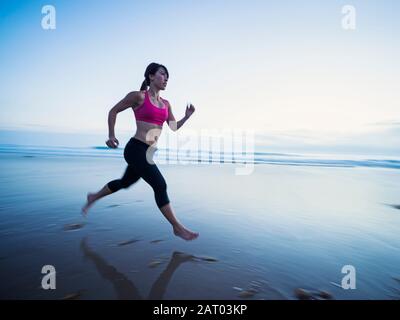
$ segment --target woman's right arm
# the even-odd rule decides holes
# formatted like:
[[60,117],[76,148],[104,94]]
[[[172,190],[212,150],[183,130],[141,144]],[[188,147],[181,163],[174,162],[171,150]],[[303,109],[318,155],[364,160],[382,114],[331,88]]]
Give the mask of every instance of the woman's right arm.
[[109,139],[106,143],[108,147],[114,148],[118,147],[119,142],[115,137],[115,132],[114,130],[117,114],[122,111],[131,107],[135,107],[141,99],[141,92],[134,91],[129,93],[109,111],[108,117]]

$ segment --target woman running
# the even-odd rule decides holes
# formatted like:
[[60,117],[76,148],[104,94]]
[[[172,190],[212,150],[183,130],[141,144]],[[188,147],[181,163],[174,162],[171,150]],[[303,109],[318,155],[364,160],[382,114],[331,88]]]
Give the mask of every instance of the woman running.
[[108,116],[109,138],[105,144],[111,148],[117,148],[120,142],[115,138],[114,128],[117,114],[125,109],[132,108],[134,112],[136,120],[137,132],[126,145],[124,151],[124,157],[128,165],[122,178],[108,182],[99,192],[87,194],[87,202],[82,209],[84,216],[88,215],[88,211],[94,202],[123,188],[128,188],[142,178],[152,187],[157,206],[172,226],[174,234],[186,240],[194,240],[199,234],[191,231],[178,221],[173,212],[167,192],[167,185],[163,176],[152,159],[156,150],[155,145],[161,133],[164,121],[166,121],[171,130],[176,131],[188,120],[195,110],[194,105],[187,106],[184,117],[179,121],[175,120],[171,107],[168,101],[160,97],[160,90],[165,90],[169,76],[168,70],[165,66],[152,62],[145,70],[145,77],[140,90],[131,92],[111,109]]

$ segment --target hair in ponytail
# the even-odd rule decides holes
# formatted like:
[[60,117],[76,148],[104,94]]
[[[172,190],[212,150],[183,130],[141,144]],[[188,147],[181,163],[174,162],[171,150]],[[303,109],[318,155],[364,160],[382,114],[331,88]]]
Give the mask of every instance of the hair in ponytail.
[[142,84],[140,89],[141,91],[146,90],[147,90],[147,88],[150,84],[150,79],[149,74],[153,75],[160,69],[158,68],[163,68],[167,74],[167,75],[169,79],[169,74],[167,68],[164,66],[160,64],[156,63],[152,62],[154,63],[150,63],[147,67],[144,74],[145,79]]
[[145,79],[142,84],[140,90],[140,91],[147,90],[147,85],[148,87],[147,80]]

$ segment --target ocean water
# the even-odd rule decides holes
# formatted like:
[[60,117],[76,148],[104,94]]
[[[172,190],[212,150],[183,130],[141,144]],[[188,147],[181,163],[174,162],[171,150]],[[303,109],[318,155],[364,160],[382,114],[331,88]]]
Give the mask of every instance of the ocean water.
[[[253,171],[246,175],[237,175],[235,169],[242,165],[237,157],[234,162],[198,162],[158,164],[166,180],[171,202],[177,216],[187,227],[200,233],[198,240],[187,242],[174,236],[168,223],[156,207],[152,189],[142,180],[130,187],[100,200],[93,206],[87,218],[81,216],[80,211],[88,191],[96,191],[109,181],[122,176],[126,165],[120,149],[84,148],[54,148],[1,145],[0,238],[1,299],[264,299],[297,299],[296,289],[303,288],[317,298],[317,291],[327,291],[335,299],[400,299],[400,173],[397,159],[309,155],[272,154],[264,153],[255,155]],[[56,290],[44,290],[41,285],[44,275],[41,271],[44,265],[53,265],[56,271]],[[345,289],[340,285],[346,274],[342,272],[343,266],[353,266],[355,271],[355,289]],[[165,150],[157,150],[156,163],[166,159]]]
[[[265,164],[309,166],[350,167],[372,167],[400,169],[400,157],[381,155],[356,155],[348,154],[288,153],[260,152],[256,150],[252,153],[230,153],[216,152],[201,150],[197,151],[183,149],[179,150],[175,150],[162,148],[158,148],[154,158],[157,163],[168,164],[187,164],[206,163],[210,164],[219,163],[234,163]],[[0,144],[0,154],[16,154],[28,157],[37,155],[46,156],[79,157],[84,157],[119,158],[123,157],[123,148],[111,149],[104,146],[80,147],[81,148],[67,147],[41,146],[36,146],[9,144]]]

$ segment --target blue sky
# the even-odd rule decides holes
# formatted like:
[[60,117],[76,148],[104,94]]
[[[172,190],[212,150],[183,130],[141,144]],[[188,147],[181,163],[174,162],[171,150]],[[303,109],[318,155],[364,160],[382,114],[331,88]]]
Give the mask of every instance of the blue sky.
[[[182,118],[186,101],[192,101],[197,111],[181,131],[190,130],[233,128],[254,129],[261,136],[281,136],[287,134],[325,141],[359,136],[398,134],[400,115],[400,66],[399,57],[400,5],[398,1],[209,1],[49,1],[6,1],[0,3],[0,39],[2,46],[0,53],[0,129],[20,129],[107,134],[107,111],[130,91],[139,89],[146,65],[154,61],[164,64],[169,68],[170,78],[167,90],[161,94],[170,101],[176,117]],[[56,8],[56,30],[41,29],[41,7],[48,3]],[[131,109],[118,115],[116,133],[135,133],[135,124]],[[350,4],[356,8],[356,30],[343,30],[341,7]]]

